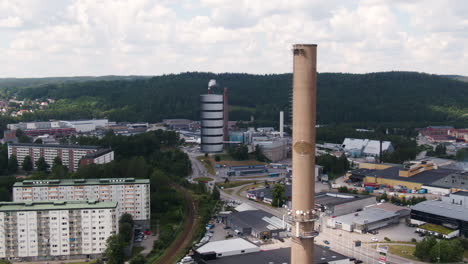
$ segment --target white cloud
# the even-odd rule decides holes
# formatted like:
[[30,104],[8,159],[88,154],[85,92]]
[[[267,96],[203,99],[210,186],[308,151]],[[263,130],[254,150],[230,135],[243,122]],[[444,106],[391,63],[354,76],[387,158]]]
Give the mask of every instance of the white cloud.
[[468,2],[464,0],[443,1],[435,0],[373,0],[351,1],[331,0],[327,1],[311,0],[237,0],[159,0],[47,0],[0,0],[0,59],[1,76],[34,76],[132,74],[157,74],[187,71],[239,72],[266,73],[291,71],[291,47],[295,42],[315,43],[319,44],[318,71],[367,72],[397,70],[411,70],[445,74],[466,74],[468,47]]

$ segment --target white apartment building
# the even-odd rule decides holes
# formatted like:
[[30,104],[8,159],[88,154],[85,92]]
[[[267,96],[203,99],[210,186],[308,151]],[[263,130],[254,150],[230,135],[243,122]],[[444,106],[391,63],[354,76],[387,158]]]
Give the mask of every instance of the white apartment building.
[[45,160],[51,167],[55,158],[58,157],[62,160],[62,164],[68,167],[70,171],[75,171],[78,167],[81,160],[87,155],[98,152],[102,152],[102,155],[93,158],[100,160],[109,162],[114,159],[114,152],[110,150],[108,151],[103,151],[96,146],[66,145],[54,145],[22,143],[12,143],[8,145],[8,158],[12,155],[16,155],[19,165],[22,165],[25,157],[29,155],[31,158],[34,168],[36,167],[36,162],[40,157],[44,157]]
[[0,202],[0,258],[20,258],[26,261],[32,261],[56,259],[81,258],[102,254],[106,248],[106,242],[109,236],[116,234],[118,227],[118,220],[116,214],[117,202],[100,202],[99,201],[52,201],[30,202]]
[[30,201],[57,200],[88,200],[107,201],[118,202],[117,215],[119,219],[122,214],[127,213],[131,214],[136,225],[145,228],[149,228],[150,212],[150,184],[149,179],[119,178],[103,178],[99,179],[74,179],[52,180],[26,180],[22,182],[16,182],[13,187],[13,201],[17,202]]

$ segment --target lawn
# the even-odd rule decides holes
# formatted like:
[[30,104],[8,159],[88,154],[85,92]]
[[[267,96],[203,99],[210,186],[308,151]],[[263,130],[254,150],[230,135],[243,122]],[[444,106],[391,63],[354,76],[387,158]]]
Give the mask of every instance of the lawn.
[[209,177],[200,177],[192,179],[195,181],[208,182],[213,180],[213,178]]
[[453,232],[454,231],[450,229],[442,226],[428,223],[421,225],[419,228],[434,232],[436,232],[440,234],[444,234],[447,235]]
[[[215,154],[217,155],[210,156],[210,157],[212,164],[221,165],[231,166],[250,165],[264,165],[267,163],[263,162],[260,162],[251,157],[247,160],[236,160],[232,158],[229,154]],[[215,156],[216,156],[220,157],[221,161],[215,161]]]
[[389,245],[389,253],[395,255],[405,258],[417,261],[418,260],[413,254],[415,250],[415,247],[413,246],[399,245]]

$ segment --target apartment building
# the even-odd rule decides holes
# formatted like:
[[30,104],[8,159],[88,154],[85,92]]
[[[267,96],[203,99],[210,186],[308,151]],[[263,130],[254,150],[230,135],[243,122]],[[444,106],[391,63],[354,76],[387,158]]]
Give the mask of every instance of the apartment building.
[[23,163],[25,157],[29,155],[31,157],[34,167],[36,166],[35,162],[42,156],[51,167],[56,156],[62,160],[62,164],[68,167],[70,171],[74,171],[78,168],[81,159],[90,154],[99,152],[103,152],[92,159],[108,162],[112,161],[114,158],[114,151],[103,151],[96,146],[66,145],[56,145],[21,143],[12,143],[8,145],[8,158],[12,155],[16,155],[19,165]]
[[118,217],[125,213],[131,214],[137,226],[144,228],[149,228],[150,212],[150,188],[149,179],[119,178],[102,178],[100,179],[74,179],[52,180],[26,180],[22,182],[16,182],[13,187],[13,201],[17,202],[30,201],[55,200],[87,200],[110,201],[118,203],[117,212]]
[[26,261],[32,261],[91,257],[102,254],[106,247],[106,239],[118,231],[118,220],[116,214],[117,202],[99,202],[91,199],[90,201],[52,201],[30,202],[0,202],[0,258],[20,258]]

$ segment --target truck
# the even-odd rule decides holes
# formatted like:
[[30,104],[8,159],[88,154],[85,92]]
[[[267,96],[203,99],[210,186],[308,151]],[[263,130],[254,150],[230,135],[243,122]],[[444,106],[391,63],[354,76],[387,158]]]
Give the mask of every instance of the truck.
[[281,175],[278,173],[270,173],[269,172],[268,177],[278,177]]

